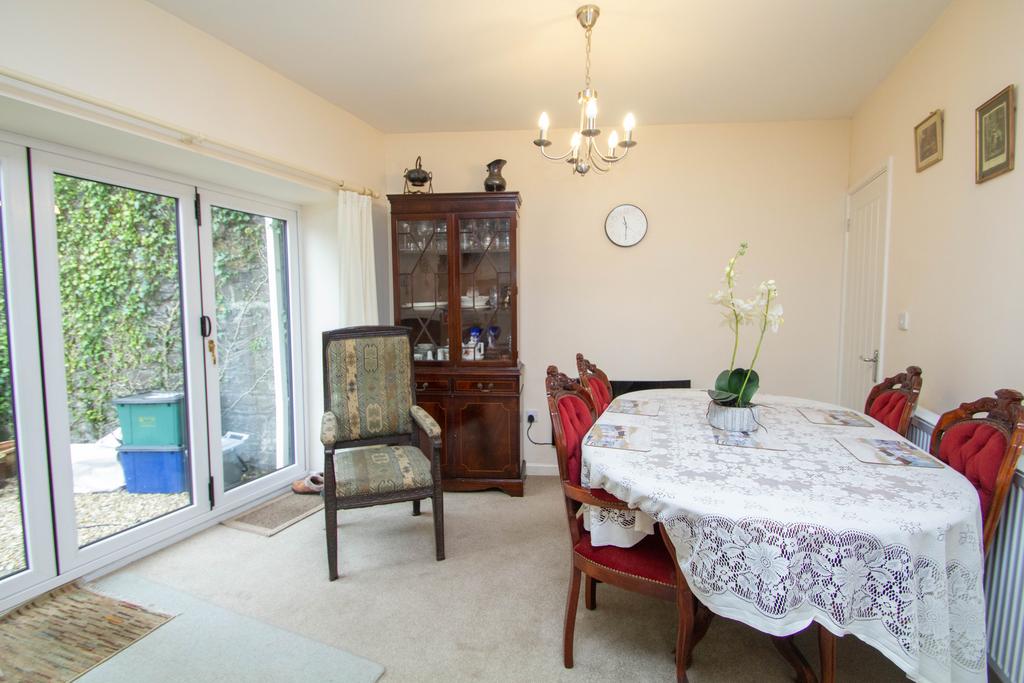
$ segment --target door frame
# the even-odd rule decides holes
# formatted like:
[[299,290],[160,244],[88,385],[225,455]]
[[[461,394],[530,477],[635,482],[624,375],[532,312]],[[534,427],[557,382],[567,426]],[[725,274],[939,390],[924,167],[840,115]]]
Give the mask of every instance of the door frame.
[[301,437],[305,423],[305,389],[302,341],[303,337],[301,284],[297,281],[300,273],[298,225],[298,212],[294,209],[252,198],[236,192],[229,192],[205,186],[198,186],[200,213],[199,239],[202,280],[203,311],[212,321],[211,338],[217,341],[217,321],[215,313],[215,278],[212,266],[214,259],[212,251],[212,206],[242,211],[285,221],[287,254],[291,381],[291,413],[294,462],[274,472],[230,490],[224,488],[223,458],[220,445],[213,435],[221,435],[221,422],[218,379],[211,354],[205,354],[204,360],[208,395],[206,404],[209,441],[209,472],[213,479],[214,505],[222,505],[247,497],[253,492],[266,492],[276,490],[305,475],[308,469],[306,447],[307,439]]
[[[18,462],[24,549],[27,568],[0,580],[0,596],[16,593],[38,583],[56,577],[57,569],[52,516],[50,506],[50,488],[42,379],[40,364],[36,285],[33,253],[27,148],[0,140],[0,182],[2,186],[2,234],[8,329],[0,330],[0,334],[8,334]],[[35,453],[38,457],[22,457],[22,453]],[[18,297],[9,296],[17,291]]]
[[[196,518],[210,509],[209,488],[209,464],[205,442],[206,426],[205,390],[202,373],[204,351],[200,332],[199,313],[201,309],[199,249],[194,210],[194,187],[176,182],[80,158],[33,150],[30,165],[34,213],[33,232],[37,246],[36,261],[43,367],[55,530],[59,573],[127,548],[139,539]],[[182,325],[183,378],[187,419],[192,504],[79,548],[77,540],[69,432],[63,332],[52,175],[56,173],[111,184],[177,199],[178,258]]]
[[855,194],[882,176],[886,175],[886,211],[884,219],[884,241],[882,271],[882,288],[879,335],[879,356],[875,368],[874,383],[879,382],[882,376],[885,356],[886,324],[888,301],[888,286],[893,206],[893,174],[894,158],[890,155],[883,164],[877,166],[858,182],[848,189],[845,200],[845,217],[843,223],[843,248],[840,302],[839,338],[837,364],[836,404],[840,404],[843,390],[843,373],[844,333],[846,325],[846,298],[848,274],[849,236],[852,199]]

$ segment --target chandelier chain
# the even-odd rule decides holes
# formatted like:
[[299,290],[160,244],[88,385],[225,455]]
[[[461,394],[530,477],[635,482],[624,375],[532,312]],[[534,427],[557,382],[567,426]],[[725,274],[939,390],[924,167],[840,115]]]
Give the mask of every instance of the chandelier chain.
[[587,29],[585,34],[586,38],[586,48],[585,52],[586,56],[585,63],[585,87],[589,90],[591,82],[590,70],[591,68],[591,41],[592,29]]

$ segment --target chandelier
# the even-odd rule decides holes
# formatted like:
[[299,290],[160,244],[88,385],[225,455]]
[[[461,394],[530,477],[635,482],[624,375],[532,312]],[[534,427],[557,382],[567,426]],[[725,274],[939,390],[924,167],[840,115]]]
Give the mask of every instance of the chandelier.
[[[546,112],[541,113],[538,123],[540,130],[539,138],[533,141],[545,158],[556,161],[563,160],[572,165],[574,174],[585,175],[593,168],[602,173],[607,172],[613,164],[625,158],[629,150],[637,144],[632,138],[636,120],[631,112],[626,115],[623,122],[625,139],[620,140],[617,131],[612,130],[607,139],[608,155],[603,154],[598,148],[597,138],[601,132],[597,124],[598,104],[596,90],[591,87],[590,64],[591,41],[592,31],[600,12],[597,5],[583,5],[577,9],[576,16],[585,33],[586,44],[585,75],[584,89],[577,94],[580,107],[579,127],[572,134],[568,151],[560,156],[551,156],[544,149],[552,144],[548,136],[550,120]],[[623,150],[620,156],[619,147]]]

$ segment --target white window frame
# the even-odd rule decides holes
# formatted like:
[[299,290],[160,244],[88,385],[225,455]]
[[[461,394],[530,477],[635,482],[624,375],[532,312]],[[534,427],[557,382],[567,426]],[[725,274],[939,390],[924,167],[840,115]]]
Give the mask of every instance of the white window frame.
[[[215,280],[212,267],[212,206],[246,212],[281,220],[286,223],[286,245],[288,253],[288,281],[292,416],[293,427],[291,436],[295,462],[263,477],[225,491],[223,459],[219,443],[213,443],[214,436],[222,433],[217,373],[210,354],[206,354],[209,397],[208,401],[211,442],[210,455],[210,470],[213,477],[216,504],[231,503],[255,493],[264,493],[276,490],[305,474],[308,469],[305,432],[305,370],[303,362],[302,307],[299,252],[298,210],[260,200],[235,192],[229,192],[201,185],[197,190],[199,194],[201,222],[200,259],[203,265],[204,306],[206,311],[215,311]],[[215,316],[210,316],[213,321],[212,338],[217,340],[217,322]]]
[[[123,550],[143,538],[199,517],[210,509],[208,488],[209,464],[205,440],[206,426],[205,389],[202,382],[203,348],[199,325],[201,305],[197,232],[194,208],[194,187],[160,178],[59,154],[32,150],[31,161],[38,297],[40,302],[44,383],[47,401],[47,422],[59,569],[60,573]],[[68,175],[166,196],[177,200],[179,251],[178,256],[182,312],[185,395],[188,417],[188,450],[191,467],[192,504],[80,548],[77,539],[70,446],[63,331],[53,187],[53,174]]]
[[15,426],[19,467],[19,481],[26,564],[27,568],[0,580],[0,596],[14,593],[57,576],[57,569],[50,504],[50,489],[43,403],[42,375],[40,365],[37,308],[26,147],[0,141],[0,182],[2,186],[2,234],[7,308],[8,330],[0,330],[0,334],[8,334],[15,413]]

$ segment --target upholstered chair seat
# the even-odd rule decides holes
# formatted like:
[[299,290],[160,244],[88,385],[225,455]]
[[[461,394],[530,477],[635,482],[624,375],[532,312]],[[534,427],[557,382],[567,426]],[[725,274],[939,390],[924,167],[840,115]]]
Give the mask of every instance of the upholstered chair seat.
[[[579,522],[580,538],[573,546],[574,552],[587,560],[624,576],[639,578],[654,582],[675,590],[676,582],[676,572],[674,564],[660,536],[655,534],[648,536],[638,544],[628,548],[607,545],[596,547],[592,545],[590,533],[583,528],[582,518],[577,518]],[[609,501],[618,500],[605,492]]]
[[404,445],[389,446],[385,445],[371,446],[335,451],[334,458],[337,497],[342,498],[408,491],[422,490],[429,495],[433,486],[430,460],[416,447]]

